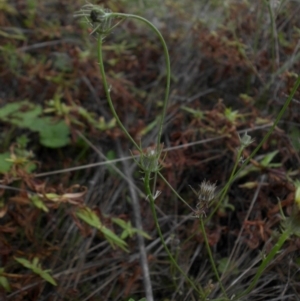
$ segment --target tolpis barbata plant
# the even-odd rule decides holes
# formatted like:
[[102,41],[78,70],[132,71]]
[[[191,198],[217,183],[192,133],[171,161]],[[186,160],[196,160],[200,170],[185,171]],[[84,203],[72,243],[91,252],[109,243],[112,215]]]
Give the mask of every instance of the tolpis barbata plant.
[[[171,72],[170,67],[170,60],[167,46],[163,37],[158,29],[149,21],[139,16],[130,14],[115,13],[96,5],[87,4],[82,7],[80,11],[75,14],[75,17],[82,17],[92,28],[91,34],[94,34],[97,38],[97,50],[99,66],[104,88],[109,106],[116,121],[127,137],[139,152],[139,158],[136,162],[144,174],[143,181],[146,195],[149,202],[156,228],[163,246],[173,266],[183,275],[186,280],[199,296],[204,297],[204,292],[200,285],[194,283],[185,273],[180,267],[169,250],[159,225],[154,202],[160,195],[160,191],[154,192],[150,187],[151,175],[154,174],[153,186],[155,186],[157,174],[164,179],[160,173],[161,165],[161,156],[163,149],[161,139],[168,101],[169,96]],[[121,121],[114,107],[110,92],[111,88],[107,82],[103,61],[102,48],[102,44],[105,37],[124,19],[133,19],[141,22],[148,26],[157,36],[162,47],[165,60],[166,72],[166,85],[162,111],[159,119],[157,140],[155,148],[149,148],[144,152],[127,130]],[[116,19],[120,20],[116,24],[112,24]]]

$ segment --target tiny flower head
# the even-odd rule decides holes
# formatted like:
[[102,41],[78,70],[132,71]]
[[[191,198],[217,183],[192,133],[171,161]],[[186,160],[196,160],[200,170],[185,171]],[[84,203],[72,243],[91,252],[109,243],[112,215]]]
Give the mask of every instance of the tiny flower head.
[[246,131],[242,137],[240,135],[239,138],[241,144],[241,148],[243,149],[247,147],[252,143],[254,142],[254,139],[251,139],[251,136],[247,134],[247,133]]
[[209,207],[209,203],[215,198],[216,194],[216,184],[205,180],[200,184],[200,188],[198,192],[196,191],[191,187],[191,188],[196,195],[198,199],[198,204],[197,202],[196,208],[194,212],[195,213],[195,217],[199,217],[206,216],[206,211],[207,211]]
[[193,191],[197,196],[200,201],[209,202],[215,198],[216,184],[209,181],[204,180],[200,185],[200,188],[198,192],[197,192],[193,189],[192,189]]
[[162,167],[160,163],[161,155],[163,148],[163,146],[158,147],[160,148],[151,148],[149,147],[146,151],[146,152],[141,153],[139,162],[139,166],[141,167],[144,172],[150,172],[150,173],[154,172],[158,172]]

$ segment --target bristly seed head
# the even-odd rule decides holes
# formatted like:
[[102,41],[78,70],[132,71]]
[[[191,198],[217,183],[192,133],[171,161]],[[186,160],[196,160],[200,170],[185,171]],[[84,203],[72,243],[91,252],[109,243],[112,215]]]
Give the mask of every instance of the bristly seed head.
[[205,180],[200,184],[200,189],[198,192],[196,191],[190,186],[193,191],[196,195],[198,199],[198,204],[197,202],[196,208],[194,212],[195,214],[194,216],[198,218],[201,217],[206,216],[206,211],[207,211],[209,207],[209,203],[215,198],[216,194],[216,184]]
[[91,4],[87,4],[83,6],[82,6],[81,10],[73,15],[75,16],[73,17],[84,17],[89,25],[93,28],[91,34],[96,33],[103,36],[107,35],[115,26],[111,26],[111,22],[112,18],[111,15],[111,11],[108,9],[104,9],[100,6],[95,5]]
[[200,201],[209,202],[214,199],[215,195],[216,185],[215,183],[213,184],[208,181],[205,180],[201,183],[200,188],[200,189],[198,193],[198,198]]

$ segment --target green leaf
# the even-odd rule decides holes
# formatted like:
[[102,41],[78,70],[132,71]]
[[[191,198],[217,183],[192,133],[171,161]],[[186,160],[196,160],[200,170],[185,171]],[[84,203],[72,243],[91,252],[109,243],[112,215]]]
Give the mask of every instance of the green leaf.
[[5,152],[5,153],[0,154],[0,173],[5,173],[9,171],[13,164],[13,163],[6,160],[6,159],[10,159],[10,154],[9,152]]
[[139,230],[133,227],[130,221],[126,222],[124,220],[117,218],[112,218],[112,221],[124,229],[120,237],[125,240],[128,236],[131,237],[136,233],[138,233],[147,239],[152,239],[147,233],[141,230]]
[[44,127],[39,130],[40,136],[40,140],[41,144],[47,147],[53,148],[57,148],[65,146],[70,143],[69,136],[69,129],[65,123],[64,121],[58,121],[60,122],[54,124],[50,122],[45,124],[45,127]]
[[9,284],[8,279],[4,276],[1,274],[4,273],[4,268],[0,268],[0,286],[2,286],[5,290],[7,292],[11,292],[11,288]]
[[1,108],[0,113],[0,120],[12,124],[21,128],[27,128],[32,131],[39,132],[40,136],[40,141],[44,146],[52,148],[56,148],[66,146],[69,142],[69,129],[65,122],[61,120],[57,122],[53,122],[50,117],[39,117],[42,113],[42,107],[26,100],[21,102],[15,103],[11,103]]
[[200,120],[204,118],[204,113],[200,110],[198,109],[196,110],[186,106],[181,106],[181,109],[193,115],[194,115],[195,118],[200,119]]
[[31,173],[36,169],[37,165],[33,162],[28,162],[26,165],[26,169],[27,173]]
[[103,226],[101,229],[101,231],[104,235],[107,240],[109,241],[113,248],[114,248],[114,245],[116,245],[125,251],[128,251],[126,247],[127,247],[127,243],[116,235],[116,234],[109,229]]
[[43,210],[45,212],[49,212],[49,210],[45,204],[44,203],[42,199],[40,199],[38,195],[29,195],[30,199],[34,206],[38,208],[39,209]]
[[55,286],[58,284],[56,282],[49,273],[50,270],[43,270],[40,265],[38,257],[34,257],[32,263],[26,259],[24,258],[16,258],[14,259],[25,267],[29,269],[33,272],[38,275],[45,280]]
[[99,230],[102,226],[102,224],[99,218],[96,214],[96,213],[91,210],[90,208],[86,207],[85,208],[81,208],[76,211],[76,215],[85,222],[91,226]]
[[124,229],[127,227],[127,223],[123,220],[119,218],[112,218],[112,221]]
[[19,102],[10,103],[1,108],[0,113],[0,119],[6,121],[9,115],[16,111],[20,110],[20,109],[24,103],[28,103],[24,101],[25,102]]
[[57,286],[57,282],[54,279],[48,272],[49,271],[42,271],[40,274],[41,278],[42,278],[54,286]]
[[42,114],[42,109],[40,105],[36,105],[27,101],[23,101],[21,102],[8,104],[0,109],[0,119],[3,119],[2,120],[23,128],[25,127],[26,128],[30,127],[32,123],[34,123],[38,115]]
[[136,232],[143,236],[143,237],[147,239],[152,240],[152,237],[147,233],[141,230],[137,229],[136,228]]
[[262,166],[266,167],[270,167],[270,162],[272,161],[279,151],[277,150],[275,151],[274,151],[264,156],[263,160],[260,162]]
[[102,224],[97,214],[89,208],[87,207],[83,208],[77,209],[76,214],[79,218],[91,226],[101,231],[112,246],[114,248],[115,244],[116,245],[127,252],[127,243],[116,235],[116,234],[109,229],[102,225]]
[[32,269],[33,266],[31,262],[24,258],[15,258],[15,260],[25,267],[29,269]]

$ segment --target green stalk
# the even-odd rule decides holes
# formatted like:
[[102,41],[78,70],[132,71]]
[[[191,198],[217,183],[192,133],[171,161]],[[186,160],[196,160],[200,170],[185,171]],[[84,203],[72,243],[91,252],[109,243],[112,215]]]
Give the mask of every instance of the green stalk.
[[[163,104],[163,108],[159,125],[157,140],[157,151],[159,151],[159,147],[163,130],[163,125],[166,113],[167,108],[170,89],[171,70],[170,65],[170,60],[167,46],[165,41],[159,30],[150,22],[144,18],[136,15],[119,13],[110,13],[108,18],[118,17],[125,18],[129,18],[138,20],[146,24],[158,37],[162,45],[165,58],[166,68],[166,84],[164,100]],[[118,124],[124,132],[128,138],[135,146],[139,150],[141,149],[130,135],[120,120],[115,110],[110,96],[109,89],[106,78],[103,64],[102,49],[102,40],[103,36],[99,35],[98,40],[98,59],[100,67],[100,71],[102,76],[105,92],[109,103],[110,108]]]
[[241,297],[246,295],[252,291],[263,272],[266,268],[267,266],[281,248],[286,240],[290,237],[291,233],[290,229],[283,231],[278,241],[264,260],[263,260],[256,273],[248,288],[241,294],[237,296],[235,300],[240,300]]
[[[272,133],[282,117],[292,100],[296,92],[300,85],[300,77],[298,74],[298,77],[295,83],[291,92],[277,116],[274,123],[267,133],[258,145],[250,155],[236,172],[235,174],[232,173],[228,181],[222,190],[220,196],[220,198],[214,209],[207,219],[208,221],[212,216],[218,209],[225,197],[228,190],[230,186],[238,176],[239,174],[250,161],[256,154],[267,140]],[[237,158],[237,162],[235,164],[235,168],[236,168],[238,161],[239,158]]]
[[136,143],[127,130],[119,118],[118,115],[115,110],[110,94],[109,87],[107,82],[106,75],[103,62],[102,47],[102,37],[100,34],[98,37],[98,45],[97,50],[98,60],[100,71],[102,78],[104,88],[109,106],[113,115],[117,122],[120,127],[126,135],[127,137],[139,151],[142,151],[138,144]]
[[200,223],[200,227],[203,234],[206,247],[206,248],[208,252],[209,258],[211,262],[212,267],[215,275],[217,279],[224,296],[228,301],[229,299],[223,285],[219,276],[219,274],[216,267],[209,244],[207,236],[205,231],[204,222],[202,218],[203,217],[199,217]]
[[159,145],[160,145],[163,128],[163,125],[165,118],[168,102],[170,90],[171,70],[170,63],[170,59],[167,46],[165,41],[162,35],[158,29],[150,22],[146,19],[142,17],[136,15],[119,13],[111,13],[110,16],[113,17],[118,17],[135,19],[140,21],[146,24],[158,37],[161,44],[162,45],[164,54],[166,66],[166,84],[164,100],[163,105],[162,113],[159,125],[159,129],[157,139],[157,151],[159,151]]
[[275,63],[276,57],[275,53],[276,43],[276,26],[274,17],[274,13],[272,8],[271,1],[268,1],[264,0],[264,2],[266,5],[267,6],[270,17],[271,25],[271,41],[272,39],[271,48],[272,68],[273,73],[275,70]]
[[144,189],[145,187],[146,194],[149,200],[152,213],[156,227],[157,230],[161,241],[164,248],[168,255],[171,262],[184,277],[186,280],[191,286],[201,297],[201,298],[205,298],[205,295],[201,287],[198,289],[194,283],[185,273],[180,267],[177,263],[170,251],[166,243],[162,234],[161,229],[159,225],[157,216],[155,208],[154,200],[150,187],[150,172],[145,171],[144,185]]

